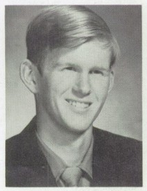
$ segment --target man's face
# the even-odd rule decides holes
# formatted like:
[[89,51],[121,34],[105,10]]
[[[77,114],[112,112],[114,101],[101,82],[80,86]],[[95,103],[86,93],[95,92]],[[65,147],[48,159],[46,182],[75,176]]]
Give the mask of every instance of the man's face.
[[75,133],[81,133],[85,131],[92,126],[93,121],[95,120],[99,113],[105,101],[112,84],[113,78],[113,74],[110,68],[110,50],[102,48],[102,44],[96,40],[86,43],[74,49],[62,49],[53,51],[48,54],[44,64],[42,75],[37,72],[38,86],[38,91],[36,95],[37,103],[39,109],[41,114],[48,119],[51,125],[54,124],[54,126],[58,128],[62,128],[67,131]]

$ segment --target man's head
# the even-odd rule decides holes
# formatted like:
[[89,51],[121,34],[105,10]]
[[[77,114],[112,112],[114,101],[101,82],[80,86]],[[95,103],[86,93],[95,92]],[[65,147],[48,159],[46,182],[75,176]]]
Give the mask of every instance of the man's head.
[[33,63],[38,66],[38,68],[40,71],[48,51],[51,51],[55,49],[62,48],[74,48],[79,46],[86,42],[90,41],[95,38],[99,40],[100,42],[104,42],[104,47],[109,47],[111,51],[111,55],[110,66],[112,66],[115,62],[118,51],[118,46],[116,41],[112,35],[107,25],[101,17],[87,8],[83,6],[50,6],[45,9],[32,21],[28,27],[26,39],[27,49],[27,58]]
[[32,21],[28,28],[27,35],[27,48],[28,52],[27,59],[21,66],[21,77],[26,86],[35,94],[37,110],[37,114],[42,117],[44,121],[48,121],[50,127],[52,127],[52,133],[58,131],[80,133],[84,132],[91,127],[93,122],[99,114],[108,94],[112,88],[114,76],[112,67],[115,62],[117,54],[117,43],[112,36],[108,27],[102,19],[90,10],[82,6],[51,6],[44,11]]

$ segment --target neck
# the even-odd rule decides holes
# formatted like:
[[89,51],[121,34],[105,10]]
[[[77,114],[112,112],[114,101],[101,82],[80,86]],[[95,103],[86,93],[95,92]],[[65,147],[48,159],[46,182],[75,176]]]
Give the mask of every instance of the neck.
[[37,132],[40,137],[44,143],[65,161],[69,166],[72,165],[78,165],[76,164],[80,163],[80,159],[85,155],[85,153],[90,145],[92,140],[92,127],[89,128],[85,131],[81,133],[75,133],[68,131],[60,126],[59,128],[57,125],[56,125],[50,120],[48,118],[42,117],[39,115],[37,115]]

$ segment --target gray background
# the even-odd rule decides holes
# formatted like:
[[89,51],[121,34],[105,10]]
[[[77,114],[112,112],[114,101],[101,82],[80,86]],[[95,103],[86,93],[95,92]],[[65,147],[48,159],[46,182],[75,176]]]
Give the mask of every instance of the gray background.
[[[95,126],[102,129],[118,134],[134,138],[140,140],[142,139],[142,84],[141,73],[142,69],[141,46],[141,6],[137,5],[124,6],[110,5],[103,5],[98,6],[87,6],[96,12],[106,21],[112,32],[117,39],[121,50],[121,56],[119,60],[116,64],[115,81],[114,87],[107,100],[101,113],[94,123]],[[6,121],[7,126],[6,131],[6,139],[20,132],[28,123],[35,114],[35,107],[33,95],[29,91],[22,83],[19,77],[19,65],[26,57],[25,35],[27,26],[31,18],[35,16],[44,6],[6,6],[5,18],[6,18],[5,26],[6,32]]]

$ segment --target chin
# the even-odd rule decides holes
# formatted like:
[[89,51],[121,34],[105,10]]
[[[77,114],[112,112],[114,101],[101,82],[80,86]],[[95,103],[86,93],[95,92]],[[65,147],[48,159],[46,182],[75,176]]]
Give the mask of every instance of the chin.
[[79,123],[71,124],[73,125],[68,125],[67,128],[72,132],[77,134],[81,134],[88,130],[91,126],[90,124],[80,124],[80,121]]

